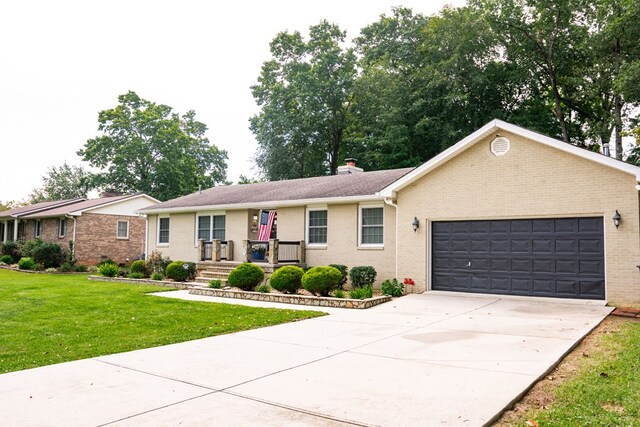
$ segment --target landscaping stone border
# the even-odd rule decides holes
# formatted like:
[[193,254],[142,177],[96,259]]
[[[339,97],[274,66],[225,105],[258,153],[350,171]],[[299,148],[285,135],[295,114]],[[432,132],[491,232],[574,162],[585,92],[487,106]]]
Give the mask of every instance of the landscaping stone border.
[[389,301],[393,298],[389,296],[379,296],[362,300],[356,299],[325,297],[320,297],[301,295],[266,293],[243,291],[198,287],[189,287],[189,293],[195,295],[242,299],[260,301],[324,307],[362,309],[366,309]]
[[90,274],[87,272],[79,272],[75,271],[65,272],[58,271],[54,272],[48,272],[44,270],[30,270],[20,269],[16,267],[13,267],[9,265],[0,265],[0,269],[10,270],[22,273],[37,274],[43,274],[66,275],[73,275]]
[[162,281],[147,279],[137,279],[121,277],[110,277],[90,275],[88,279],[92,281],[110,282],[117,283],[139,284],[146,285],[152,285],[166,287],[170,287],[182,289],[187,289],[193,285],[192,283],[180,282],[168,281],[164,280]]

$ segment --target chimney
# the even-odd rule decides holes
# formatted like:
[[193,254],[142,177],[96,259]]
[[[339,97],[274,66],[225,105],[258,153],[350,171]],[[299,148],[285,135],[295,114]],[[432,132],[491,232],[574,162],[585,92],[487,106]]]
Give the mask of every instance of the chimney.
[[343,166],[338,166],[337,173],[339,175],[351,174],[364,172],[364,170],[363,169],[356,166],[356,159],[352,158],[349,158],[345,159],[345,165]]
[[114,197],[123,195],[123,193],[112,188],[105,188],[104,191],[100,193],[100,198]]

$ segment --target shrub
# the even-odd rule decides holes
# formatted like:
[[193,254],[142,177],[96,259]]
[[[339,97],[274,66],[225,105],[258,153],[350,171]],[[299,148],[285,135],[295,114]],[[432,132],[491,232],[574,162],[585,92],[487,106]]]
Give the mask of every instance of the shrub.
[[277,269],[271,276],[269,282],[271,287],[283,293],[292,294],[297,292],[302,286],[302,276],[305,274],[302,268],[295,266],[287,266]]
[[112,258],[108,258],[104,260],[97,264],[97,266],[99,269],[102,265],[107,264],[112,264],[117,265],[114,260],[110,259]]
[[35,271],[44,271],[45,269],[44,264],[40,263],[36,263],[33,269]]
[[128,276],[129,278],[134,279],[141,279],[145,278],[145,274],[140,272],[130,272]]
[[4,255],[0,256],[0,263],[8,264],[12,264],[13,262],[13,258],[9,255]]
[[228,277],[228,283],[243,290],[249,291],[253,289],[264,280],[264,271],[258,266],[254,264],[245,262],[239,265],[233,270],[231,272]]
[[48,268],[44,270],[46,273],[56,273],[59,271],[55,268]]
[[353,287],[359,287],[370,286],[374,284],[377,274],[376,270],[371,266],[358,266],[352,268],[349,273],[349,276],[351,280]]
[[58,267],[66,260],[66,254],[62,247],[54,243],[50,243],[46,242],[34,247],[32,250],[32,256],[35,261],[43,264],[45,268]]
[[218,279],[214,279],[209,282],[209,287],[214,289],[218,289],[222,288],[222,281]]
[[86,266],[86,271],[90,273],[94,273],[99,272],[99,268],[96,266],[88,266],[87,268]]
[[349,292],[349,295],[351,299],[361,299],[372,298],[373,294],[373,290],[372,286],[368,285],[367,285],[363,287],[359,287],[355,288]]
[[385,280],[381,285],[381,290],[384,295],[388,295],[394,297],[401,297],[404,293],[404,285],[398,282],[395,278],[391,280]]
[[164,278],[163,274],[159,272],[156,272],[152,274],[151,277],[152,280],[158,280],[158,281],[163,279]]
[[174,261],[169,264],[166,268],[166,276],[171,279],[181,282],[194,279],[196,274],[196,267],[195,263],[180,261]]
[[75,265],[74,268],[76,272],[87,272],[89,268],[87,266],[83,265]]
[[19,269],[24,270],[32,270],[34,269],[36,264],[34,260],[32,258],[28,257],[23,257],[18,261],[18,265]]
[[342,276],[339,270],[333,267],[325,266],[315,267],[305,273],[302,278],[302,284],[305,289],[315,295],[328,296],[330,291],[338,287]]
[[344,298],[344,291],[341,289],[337,289],[334,293],[333,297],[334,296],[336,298]]
[[264,293],[270,293],[271,291],[271,289],[269,285],[265,284],[261,284],[255,289],[257,292]]
[[337,269],[341,272],[342,276],[341,282],[340,283],[338,287],[339,289],[343,289],[343,288],[347,281],[348,275],[348,268],[346,265],[336,264],[329,264],[330,267],[333,267]]
[[7,241],[3,243],[0,247],[2,254],[10,256],[12,259],[12,263],[17,263],[22,256],[20,252],[20,248],[17,242],[13,241]]
[[121,277],[128,277],[130,272],[128,268],[124,267],[118,267],[118,276]]
[[44,242],[39,238],[33,238],[35,239],[19,241],[18,244],[22,257],[29,257],[34,258],[34,251],[37,247],[41,246]]
[[130,269],[131,273],[141,273],[145,278],[147,275],[147,271],[145,263],[145,261],[141,260],[136,260],[131,264]]
[[119,267],[114,263],[104,263],[99,266],[99,270],[100,274],[106,277],[115,277],[118,275],[119,271]]
[[61,272],[70,272],[75,271],[75,267],[68,262],[63,262],[58,269]]
[[161,251],[152,251],[151,255],[150,255],[146,261],[146,268],[149,273],[160,273],[165,274],[167,266],[172,262],[170,258],[166,257],[163,257]]

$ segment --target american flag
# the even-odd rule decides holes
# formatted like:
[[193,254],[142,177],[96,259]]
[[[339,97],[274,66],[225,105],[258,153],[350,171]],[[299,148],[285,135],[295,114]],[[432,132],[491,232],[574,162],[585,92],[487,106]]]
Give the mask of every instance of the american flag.
[[263,241],[269,240],[271,234],[272,228],[276,213],[276,211],[262,211],[261,213],[258,234],[258,240]]

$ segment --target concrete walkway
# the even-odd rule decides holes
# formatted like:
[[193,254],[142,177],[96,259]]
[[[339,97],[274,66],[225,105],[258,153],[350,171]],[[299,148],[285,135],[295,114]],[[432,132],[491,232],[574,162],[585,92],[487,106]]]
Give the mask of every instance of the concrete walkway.
[[[270,426],[295,425],[480,426],[488,423],[535,382],[612,310],[608,307],[498,298],[425,294],[407,296],[368,310],[332,310],[329,316],[233,334],[0,375],[0,424],[13,426],[134,425],[189,425]],[[182,291],[169,294],[190,298]]]

